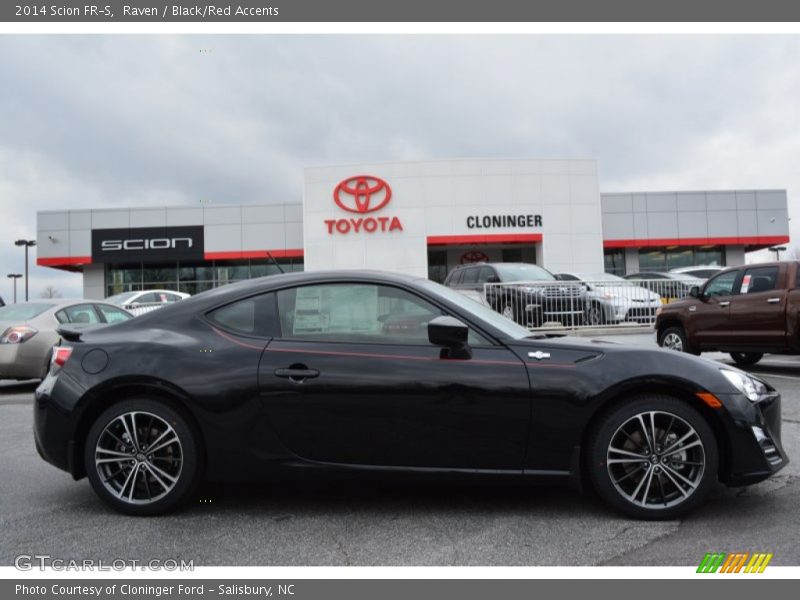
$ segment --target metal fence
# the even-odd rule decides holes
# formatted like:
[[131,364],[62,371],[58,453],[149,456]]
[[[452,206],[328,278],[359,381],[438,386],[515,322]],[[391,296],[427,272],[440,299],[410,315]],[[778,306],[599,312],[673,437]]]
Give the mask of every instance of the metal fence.
[[542,281],[495,283],[484,283],[483,298],[491,308],[522,325],[531,329],[567,328],[652,326],[655,321],[657,307],[687,296],[695,283],[668,279],[651,279],[636,281],[611,281],[607,280],[581,281]]
[[158,309],[168,305],[168,303],[155,302],[157,303],[136,303],[133,305],[127,305],[122,307],[135,316],[139,316],[146,313],[151,312]]

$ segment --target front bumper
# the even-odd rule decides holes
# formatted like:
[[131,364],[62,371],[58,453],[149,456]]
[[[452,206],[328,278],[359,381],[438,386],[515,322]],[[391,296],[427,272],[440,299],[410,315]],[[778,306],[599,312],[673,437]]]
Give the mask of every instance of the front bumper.
[[779,394],[775,393],[754,404],[745,399],[732,403],[733,409],[729,411],[733,420],[728,427],[728,437],[727,460],[723,458],[720,471],[720,480],[728,486],[741,486],[753,484],[764,480],[776,473],[788,464],[789,460],[781,444],[781,399]]

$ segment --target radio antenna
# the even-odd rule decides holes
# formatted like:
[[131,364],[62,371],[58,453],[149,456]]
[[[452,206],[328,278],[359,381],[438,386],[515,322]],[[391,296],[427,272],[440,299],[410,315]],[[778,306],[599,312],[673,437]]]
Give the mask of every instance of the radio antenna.
[[285,272],[281,266],[268,250],[266,252],[267,256],[275,265],[279,270],[281,274],[285,274]]

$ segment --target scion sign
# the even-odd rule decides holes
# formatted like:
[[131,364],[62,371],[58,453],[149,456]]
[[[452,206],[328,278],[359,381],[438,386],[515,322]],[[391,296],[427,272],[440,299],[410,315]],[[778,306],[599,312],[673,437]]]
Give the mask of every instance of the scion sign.
[[101,263],[127,261],[156,262],[166,260],[202,260],[204,256],[203,226],[187,226],[185,227],[162,227],[111,229],[98,229],[92,231],[92,260]]

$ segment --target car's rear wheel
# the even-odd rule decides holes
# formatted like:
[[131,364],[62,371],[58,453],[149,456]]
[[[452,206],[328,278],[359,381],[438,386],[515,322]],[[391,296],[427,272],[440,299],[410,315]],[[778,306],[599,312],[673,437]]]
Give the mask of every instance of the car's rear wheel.
[[664,329],[660,334],[658,340],[658,344],[663,348],[681,352],[694,353],[692,348],[690,346],[684,329],[680,326],[671,326]]
[[763,358],[764,354],[755,352],[731,352],[730,355],[737,365],[744,366],[751,366],[756,364]]
[[671,397],[660,395],[647,395],[620,405],[605,415],[589,439],[587,462],[591,480],[599,495],[610,505],[631,517],[656,520],[677,518],[699,505],[716,482],[719,459],[717,445],[713,432],[701,414],[688,404]]
[[137,515],[156,515],[174,510],[187,500],[194,490],[200,475],[200,444],[185,416],[166,404],[145,397],[121,401],[103,412],[93,424],[87,437],[84,454],[86,472],[94,490],[100,498],[121,512]]

